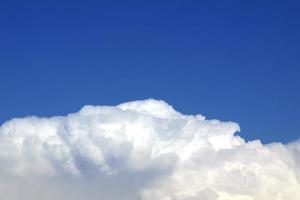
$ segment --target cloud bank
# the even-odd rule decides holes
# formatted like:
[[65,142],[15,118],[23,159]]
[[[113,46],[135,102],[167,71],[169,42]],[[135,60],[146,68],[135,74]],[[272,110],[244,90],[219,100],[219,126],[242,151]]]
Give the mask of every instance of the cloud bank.
[[164,101],[150,100],[128,102],[115,106],[85,106],[78,112],[67,115],[48,118],[30,117],[12,119],[4,123],[0,129],[0,199],[17,200],[63,200],[67,199],[80,200],[88,199],[93,200],[99,199],[112,200],[119,199],[166,200],[300,200],[300,142],[296,141],[286,145],[275,143],[263,145],[259,140],[247,142],[236,134],[240,129],[237,123],[206,119],[201,115],[185,115],[178,112]]

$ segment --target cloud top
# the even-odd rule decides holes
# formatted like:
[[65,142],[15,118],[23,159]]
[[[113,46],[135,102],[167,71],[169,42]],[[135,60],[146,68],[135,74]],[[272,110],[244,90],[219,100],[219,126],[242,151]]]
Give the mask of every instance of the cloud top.
[[[84,106],[79,112],[68,115],[48,118],[30,117],[12,119],[3,124],[0,129],[0,175],[4,177],[0,183],[0,198],[9,199],[21,199],[11,192],[13,187],[19,186],[23,188],[21,193],[25,199],[64,199],[68,198],[77,199],[137,199],[150,200],[154,199],[169,200],[190,200],[194,199],[207,200],[263,200],[267,199],[280,200],[296,200],[300,198],[300,142],[296,141],[286,145],[275,143],[264,145],[259,141],[246,142],[236,134],[240,129],[237,123],[206,119],[201,115],[185,115],[178,112],[164,101],[149,99],[148,100],[128,102],[115,106]],[[47,189],[43,189],[40,185],[47,185]]]

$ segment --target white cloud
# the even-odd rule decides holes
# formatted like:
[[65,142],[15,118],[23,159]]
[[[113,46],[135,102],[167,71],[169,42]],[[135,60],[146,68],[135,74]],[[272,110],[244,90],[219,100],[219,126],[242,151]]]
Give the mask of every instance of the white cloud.
[[200,115],[183,115],[175,110],[164,101],[151,100],[129,102],[114,106],[85,106],[77,113],[70,114],[64,117],[41,118],[31,117],[13,119],[3,124],[0,129],[0,199],[56,200],[70,199],[79,200],[87,199],[91,200],[103,199],[184,200],[258,200],[298,200],[300,196],[300,142],[296,141],[287,145],[276,143],[264,145],[259,141],[246,142],[234,133],[239,132],[239,125],[233,122],[221,122],[217,120],[208,120]]

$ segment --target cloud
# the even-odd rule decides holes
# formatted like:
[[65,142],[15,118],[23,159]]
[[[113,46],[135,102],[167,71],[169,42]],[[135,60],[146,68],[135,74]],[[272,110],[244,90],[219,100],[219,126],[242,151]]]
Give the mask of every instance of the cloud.
[[295,141],[286,145],[275,143],[263,145],[259,140],[247,142],[236,134],[240,129],[237,123],[206,119],[201,115],[185,115],[178,112],[164,101],[150,100],[128,102],[115,106],[85,106],[78,112],[67,115],[48,118],[30,117],[16,118],[6,122],[0,127],[0,199],[21,200],[61,200],[66,199],[81,200],[86,199],[93,200],[100,199],[185,200],[298,200],[300,196],[300,141]]

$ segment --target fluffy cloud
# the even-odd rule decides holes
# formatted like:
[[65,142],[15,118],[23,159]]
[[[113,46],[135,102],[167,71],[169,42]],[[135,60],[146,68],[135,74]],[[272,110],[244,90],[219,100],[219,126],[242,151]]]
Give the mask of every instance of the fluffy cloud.
[[62,116],[47,118],[30,117],[13,119],[3,124],[0,129],[0,199],[18,200],[22,199],[29,200],[98,199],[191,200],[296,200],[300,199],[300,142],[296,141],[286,145],[275,143],[264,145],[259,141],[246,142],[234,133],[239,132],[239,125],[233,122],[223,122],[216,120],[208,120],[200,115],[184,115],[174,110],[171,106],[164,102],[151,99],[125,103],[115,106],[85,106],[77,113]]

